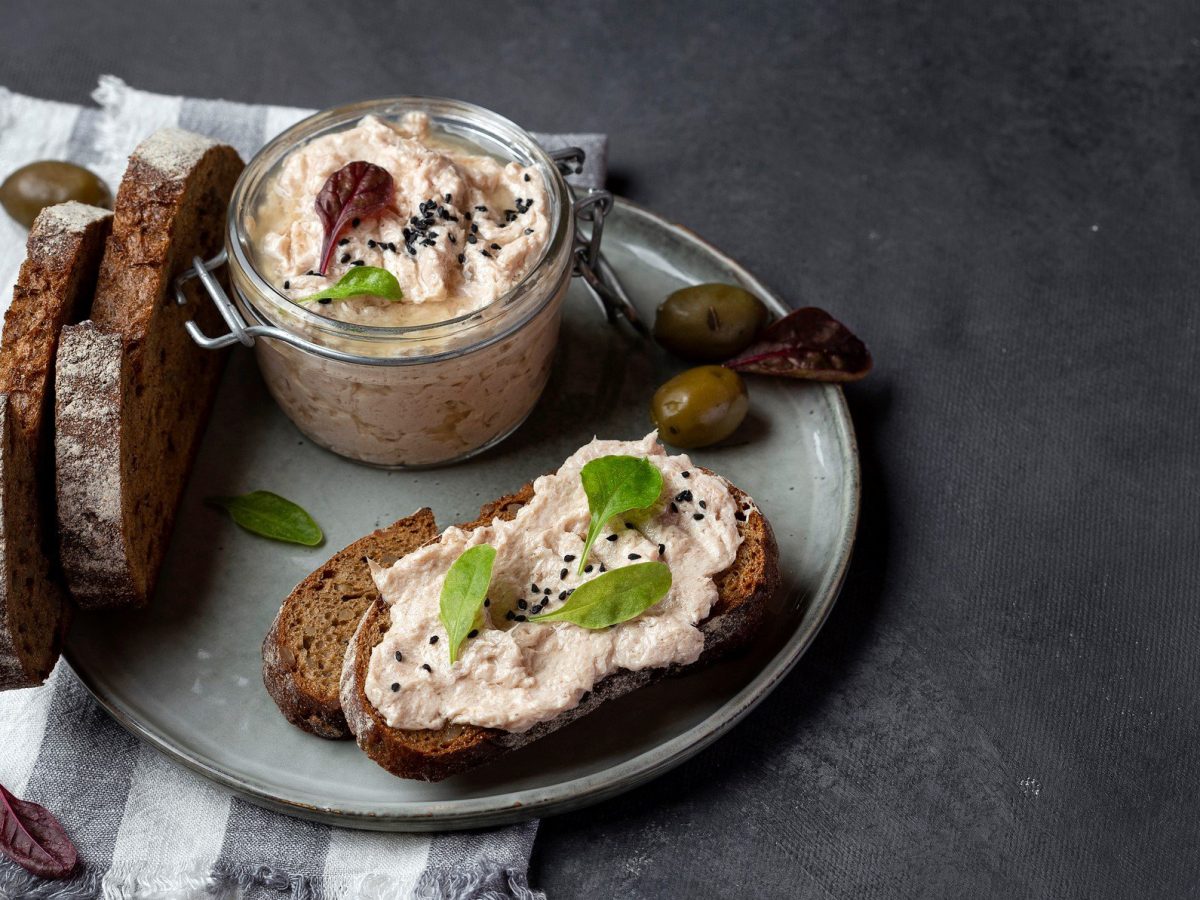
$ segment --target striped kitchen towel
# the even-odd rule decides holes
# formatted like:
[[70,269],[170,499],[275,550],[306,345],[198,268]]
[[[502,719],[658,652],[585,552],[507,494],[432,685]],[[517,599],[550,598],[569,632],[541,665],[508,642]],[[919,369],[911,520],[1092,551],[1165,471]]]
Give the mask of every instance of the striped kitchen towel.
[[[269,898],[541,898],[527,883],[527,869],[538,822],[492,830],[431,835],[374,833],[337,828],[284,816],[255,806],[183,768],[138,741],[104,713],[64,661],[44,687],[0,693],[0,782],[18,796],[45,806],[59,818],[79,850],[81,863],[74,879],[55,882],[38,880],[0,855],[0,898]],[[116,77],[104,76],[94,94],[98,109],[19,96],[0,87],[0,177],[35,159],[67,159],[89,167],[115,188],[134,145],[156,128],[172,124],[228,141],[247,159],[268,139],[307,114],[307,110],[165,96],[131,89]],[[0,314],[7,308],[24,250],[25,230],[0,214]],[[584,171],[572,180],[586,187],[604,182],[606,141],[602,135],[537,135],[546,147],[579,145],[588,153]]]

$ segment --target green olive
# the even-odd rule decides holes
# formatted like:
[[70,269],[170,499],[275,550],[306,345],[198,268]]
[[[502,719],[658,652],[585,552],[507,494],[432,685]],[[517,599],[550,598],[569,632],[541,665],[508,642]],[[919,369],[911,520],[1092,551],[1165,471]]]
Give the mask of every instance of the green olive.
[[658,307],[654,328],[654,337],[666,349],[686,359],[701,361],[718,361],[730,358],[749,346],[768,319],[768,312],[761,300],[738,286],[713,283],[697,285],[675,291]]
[[88,169],[63,161],[44,160],[28,164],[10,174],[0,186],[0,203],[10,216],[25,227],[30,228],[38,214],[43,208],[72,200],[99,207],[112,208],[112,196],[104,182]]
[[710,365],[690,369],[667,381],[656,392],[651,403],[651,413],[663,440],[676,447],[685,448],[701,447],[721,441],[733,433],[745,418],[749,405],[747,390],[743,381],[735,371],[721,366]]

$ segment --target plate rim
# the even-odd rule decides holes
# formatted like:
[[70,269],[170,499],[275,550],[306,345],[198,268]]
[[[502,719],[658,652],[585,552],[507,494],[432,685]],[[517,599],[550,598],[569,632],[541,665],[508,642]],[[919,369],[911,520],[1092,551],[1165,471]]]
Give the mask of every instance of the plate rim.
[[[178,746],[152,726],[122,712],[74,661],[68,645],[62,658],[104,710],[134,736],[189,769],[259,805],[292,816],[355,829],[400,832],[468,829],[522,821],[535,817],[566,812],[601,802],[656,778],[694,756],[731,730],[778,686],[812,644],[840,595],[855,544],[861,500],[861,467],[855,432],[843,391],[838,384],[822,384],[822,395],[834,413],[837,440],[847,467],[847,489],[832,576],[808,602],[817,615],[804,629],[804,615],[791,636],[741,690],[702,720],[684,731],[625,761],[593,773],[553,784],[472,798],[425,801],[395,801],[395,809],[383,813],[340,809],[280,798]],[[688,227],[669,220],[619,195],[615,200],[621,210],[697,245],[735,273],[744,285],[781,310],[790,308],[743,266]]]

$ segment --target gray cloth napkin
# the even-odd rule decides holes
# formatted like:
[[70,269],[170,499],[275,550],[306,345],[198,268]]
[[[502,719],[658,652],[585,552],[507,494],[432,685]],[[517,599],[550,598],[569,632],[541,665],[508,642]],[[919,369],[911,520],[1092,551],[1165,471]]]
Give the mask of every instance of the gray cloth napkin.
[[[361,832],[299,820],[262,809],[188,771],[137,740],[104,713],[64,661],[44,687],[0,694],[0,781],[19,796],[47,807],[60,819],[80,851],[79,875],[69,881],[42,882],[0,856],[0,898],[166,898],[217,897],[262,898],[288,895],[305,898],[541,898],[528,887],[526,873],[538,822],[492,830],[428,835]],[[35,158],[68,159],[92,168],[115,188],[134,145],[157,127],[175,125],[228,141],[247,159],[268,139],[307,114],[307,110],[165,96],[131,89],[115,77],[103,76],[94,95],[99,109],[27,98],[0,87],[0,176]],[[601,134],[535,135],[544,147],[582,146],[588,155],[583,172],[572,180],[583,186],[601,186],[605,175],[606,139]],[[0,214],[0,313],[6,309],[24,251],[25,231]]]

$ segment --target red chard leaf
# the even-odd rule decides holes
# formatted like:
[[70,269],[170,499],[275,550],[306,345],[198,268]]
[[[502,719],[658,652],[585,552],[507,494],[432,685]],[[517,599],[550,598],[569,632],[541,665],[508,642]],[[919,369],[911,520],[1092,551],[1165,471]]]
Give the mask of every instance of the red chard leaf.
[[827,382],[845,382],[858,380],[866,376],[872,368],[873,360],[865,345],[845,326],[820,308],[806,307],[795,311],[772,324],[763,332],[759,339],[737,358],[723,363],[726,367],[742,372]]
[[45,878],[64,878],[71,874],[77,864],[77,852],[62,826],[50,812],[36,803],[20,800],[0,784],[0,851],[18,865],[37,876]]
[[377,214],[391,203],[394,193],[393,177],[383,168],[364,161],[353,161],[335,172],[328,178],[315,200],[315,210],[325,229],[325,233],[318,273],[325,276],[332,257],[336,241],[348,223],[355,219]]

